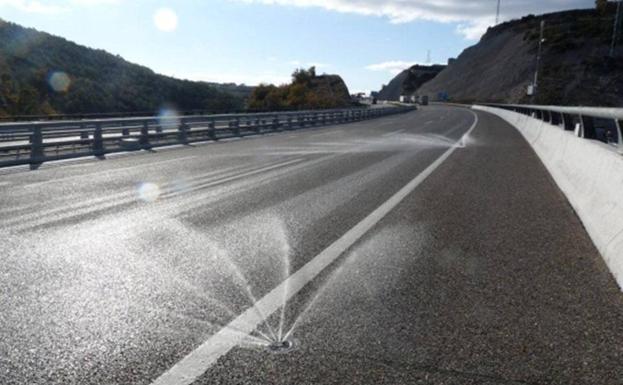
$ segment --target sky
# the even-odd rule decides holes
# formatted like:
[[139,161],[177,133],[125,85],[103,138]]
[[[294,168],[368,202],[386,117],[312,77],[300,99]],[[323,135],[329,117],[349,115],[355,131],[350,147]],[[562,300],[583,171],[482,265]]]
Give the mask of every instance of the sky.
[[[296,68],[316,66],[318,73],[340,74],[352,93],[377,90],[401,70],[417,63],[446,63],[448,58],[457,56],[466,48],[476,43],[488,26],[495,24],[497,0],[176,0],[0,0],[0,18],[59,36],[83,45],[104,50],[150,68],[159,73],[184,79],[252,84],[266,83],[281,84],[290,81],[290,75]],[[510,20],[526,15],[569,9],[594,7],[594,0],[501,0],[500,20]]]

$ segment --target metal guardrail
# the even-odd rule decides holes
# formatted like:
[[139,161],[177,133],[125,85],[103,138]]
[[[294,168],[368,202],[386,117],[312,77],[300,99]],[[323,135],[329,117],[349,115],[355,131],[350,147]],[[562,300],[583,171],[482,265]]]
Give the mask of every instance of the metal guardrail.
[[597,140],[618,147],[618,152],[623,153],[623,108],[572,107],[556,106],[532,105],[502,104],[481,104],[483,105],[512,111],[526,115],[560,127],[565,130],[574,132],[577,136],[588,139]]
[[90,155],[102,156],[106,153],[146,149],[153,147],[221,139],[333,124],[338,124],[366,120],[413,110],[407,107],[385,107],[381,108],[357,108],[307,111],[191,116],[170,116],[34,122],[0,124],[0,166],[23,164],[39,164],[45,161]]

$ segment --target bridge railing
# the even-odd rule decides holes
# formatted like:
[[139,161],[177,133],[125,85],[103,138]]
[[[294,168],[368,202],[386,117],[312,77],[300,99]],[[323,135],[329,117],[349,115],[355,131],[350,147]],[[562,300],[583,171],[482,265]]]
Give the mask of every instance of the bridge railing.
[[148,149],[153,147],[213,140],[272,132],[333,124],[339,124],[371,119],[409,111],[414,108],[392,106],[377,108],[355,108],[285,112],[210,115],[198,116],[166,116],[58,121],[25,122],[0,124],[0,166],[23,164],[36,164],[46,161],[88,155],[100,156],[113,152]]
[[486,106],[504,109],[527,115],[559,127],[564,130],[573,131],[577,136],[588,139],[597,140],[617,148],[618,151],[623,154],[623,108],[574,107],[534,105],[502,104],[481,104]]

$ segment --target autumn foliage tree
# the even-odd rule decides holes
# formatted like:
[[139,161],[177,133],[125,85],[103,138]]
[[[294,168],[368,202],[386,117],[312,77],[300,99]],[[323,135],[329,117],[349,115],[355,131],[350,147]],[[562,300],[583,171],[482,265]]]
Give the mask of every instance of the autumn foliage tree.
[[350,102],[348,90],[339,76],[325,75],[317,76],[315,66],[308,69],[296,69],[292,75],[292,83],[285,85],[278,86],[264,84],[256,87],[249,100],[249,110],[270,111],[303,109],[336,108],[348,106]]

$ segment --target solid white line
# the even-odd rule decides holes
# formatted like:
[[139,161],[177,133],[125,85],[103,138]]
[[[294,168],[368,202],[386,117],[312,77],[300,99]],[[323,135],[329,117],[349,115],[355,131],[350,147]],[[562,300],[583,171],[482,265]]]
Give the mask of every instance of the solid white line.
[[250,334],[268,317],[284,305],[284,293],[287,287],[286,302],[300,291],[306,285],[372,228],[410,194],[448,158],[457,148],[461,147],[463,139],[471,133],[478,123],[478,116],[472,112],[475,118],[474,123],[460,140],[399,191],[336,241],[275,288],[255,304],[206,341],[154,381],[151,385],[190,385],[217,361],[221,357],[243,341],[246,334]]

